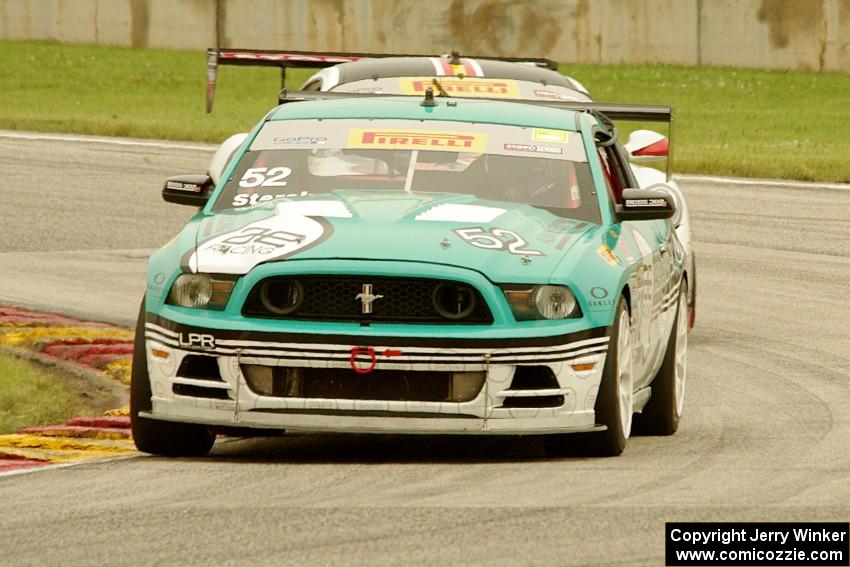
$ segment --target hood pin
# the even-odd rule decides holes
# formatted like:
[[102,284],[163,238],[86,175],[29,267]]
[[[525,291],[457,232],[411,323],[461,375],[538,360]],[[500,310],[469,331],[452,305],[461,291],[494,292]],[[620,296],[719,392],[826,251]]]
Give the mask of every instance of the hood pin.
[[521,257],[521,262],[522,260],[523,265],[527,265],[531,263],[532,261],[531,257],[527,256],[529,255],[525,255]]
[[450,241],[446,238],[444,238],[440,243],[441,247],[444,249],[446,249],[450,247],[451,245]]

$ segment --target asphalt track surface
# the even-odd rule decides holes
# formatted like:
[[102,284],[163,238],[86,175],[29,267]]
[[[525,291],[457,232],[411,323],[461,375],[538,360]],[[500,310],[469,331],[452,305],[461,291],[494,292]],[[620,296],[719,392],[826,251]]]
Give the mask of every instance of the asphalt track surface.
[[[848,337],[847,283],[850,279],[850,191],[722,184],[683,182],[693,214],[699,253],[699,310],[696,330],[691,335],[686,411],[679,432],[671,438],[632,438],[623,456],[609,459],[545,459],[540,438],[492,438],[314,435],[219,442],[210,458],[173,460],[145,457],[0,477],[0,564],[178,563],[183,564],[437,564],[663,565],[664,521],[847,521],[850,517],[850,341]],[[204,170],[210,151],[0,138],[0,223],[0,297],[28,305],[52,306],[120,321],[133,319],[143,287],[144,255],[175,234],[190,211],[158,200],[162,179],[171,174]]]

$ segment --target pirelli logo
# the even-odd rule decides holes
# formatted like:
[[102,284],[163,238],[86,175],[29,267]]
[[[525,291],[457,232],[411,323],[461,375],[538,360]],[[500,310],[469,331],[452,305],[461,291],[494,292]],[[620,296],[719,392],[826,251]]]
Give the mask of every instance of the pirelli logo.
[[[497,98],[521,98],[519,87],[514,80],[503,80],[470,78],[438,77],[437,79],[440,85],[448,95],[461,97],[466,96],[470,97]],[[430,87],[434,89],[435,95],[439,95],[439,89],[434,85],[432,77],[409,77],[400,79],[401,94],[416,95],[424,94],[426,89]]]
[[424,150],[441,151],[459,151],[477,153],[484,152],[486,148],[487,135],[478,133],[406,130],[397,129],[352,129],[349,134],[348,147],[353,148],[374,148]]

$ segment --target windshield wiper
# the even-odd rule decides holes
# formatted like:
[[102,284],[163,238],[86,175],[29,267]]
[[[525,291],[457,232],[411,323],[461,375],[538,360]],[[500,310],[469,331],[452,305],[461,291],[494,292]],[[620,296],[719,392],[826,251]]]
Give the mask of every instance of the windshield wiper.
[[444,88],[436,78],[432,78],[432,84],[437,88],[439,92],[439,96],[447,97],[451,97],[450,96]]

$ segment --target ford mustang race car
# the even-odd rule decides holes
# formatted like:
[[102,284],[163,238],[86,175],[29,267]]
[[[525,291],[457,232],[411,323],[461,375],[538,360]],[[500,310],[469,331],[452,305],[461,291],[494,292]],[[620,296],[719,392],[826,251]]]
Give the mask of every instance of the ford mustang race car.
[[383,432],[415,434],[542,434],[549,453],[558,456],[579,448],[601,455],[620,455],[632,431],[666,436],[676,431],[684,404],[687,340],[687,288],[684,250],[670,221],[676,206],[666,186],[638,189],[610,120],[646,117],[670,119],[670,108],[441,98],[428,91],[424,97],[290,93],[254,129],[215,185],[207,175],[168,178],[162,193],[167,201],[202,207],[179,234],[151,257],[136,333],[131,386],[131,423],[138,449],[161,455],[204,455],[211,449],[216,432],[256,430]]
[[[589,91],[574,78],[559,73],[557,63],[548,59],[527,58],[462,57],[456,52],[441,56],[264,51],[210,49],[209,54],[208,111],[211,107],[215,83],[215,72],[217,64],[262,65],[279,66],[284,76],[287,67],[318,67],[322,68],[303,83],[302,90],[329,92],[423,95],[428,87],[441,96],[511,99],[588,102],[592,100]],[[689,210],[683,193],[676,182],[670,179],[669,159],[666,175],[657,169],[639,164],[668,158],[668,140],[660,134],[649,130],[633,131],[624,146],[638,187],[648,187],[662,183],[667,185],[677,205],[673,223],[686,253],[686,272],[689,283],[689,328],[694,327],[696,312],[696,259],[692,244],[693,234]],[[210,171],[216,181],[227,160],[245,139],[246,134],[237,134],[225,141]]]

